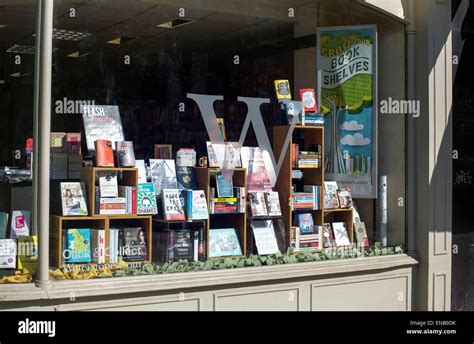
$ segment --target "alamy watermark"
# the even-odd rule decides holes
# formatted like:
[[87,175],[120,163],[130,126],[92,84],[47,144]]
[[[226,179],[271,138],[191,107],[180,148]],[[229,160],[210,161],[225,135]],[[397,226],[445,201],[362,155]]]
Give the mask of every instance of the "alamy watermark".
[[82,112],[82,107],[85,106],[95,106],[95,100],[76,100],[68,99],[67,97],[63,97],[65,98],[57,100],[55,102],[55,110],[56,114],[81,114]]
[[418,100],[397,100],[390,97],[386,100],[380,101],[380,107],[379,112],[382,114],[403,114],[412,115],[414,118],[418,118],[420,116],[421,106],[421,102]]

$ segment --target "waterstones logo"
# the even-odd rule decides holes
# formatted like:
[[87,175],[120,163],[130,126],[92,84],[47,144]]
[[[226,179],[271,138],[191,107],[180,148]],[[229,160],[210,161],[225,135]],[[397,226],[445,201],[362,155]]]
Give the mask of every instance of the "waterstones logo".
[[88,106],[95,106],[95,101],[93,100],[72,100],[65,97],[63,99],[55,101],[55,110],[56,114],[81,114],[82,112],[82,108]]
[[419,100],[395,100],[390,97],[386,100],[382,100],[380,103],[380,114],[400,114],[405,115],[403,114],[411,115],[415,118],[418,118],[420,115],[420,110],[421,106]]
[[29,320],[29,318],[24,319],[26,320],[18,322],[18,334],[45,334],[49,337],[55,337],[55,333],[56,333],[55,329],[56,321],[39,321]]

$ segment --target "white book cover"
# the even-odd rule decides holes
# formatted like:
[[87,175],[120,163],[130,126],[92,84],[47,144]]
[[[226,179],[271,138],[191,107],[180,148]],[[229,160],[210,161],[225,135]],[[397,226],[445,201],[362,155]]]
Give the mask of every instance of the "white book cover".
[[62,210],[63,216],[87,216],[88,214],[87,206],[85,196],[86,196],[85,185],[83,182],[75,182],[71,183],[67,182],[61,182],[60,186],[62,202]]
[[91,232],[91,244],[92,258],[94,263],[100,264],[104,264],[105,262],[105,230],[99,229],[92,229]]
[[150,159],[150,163],[151,179],[155,186],[155,192],[157,196],[161,196],[163,189],[177,189],[178,187],[176,171],[175,161],[171,159]]
[[187,218],[185,218],[184,208],[180,194],[181,191],[178,189],[163,189],[163,198],[164,216],[165,220],[170,221],[183,221]]
[[118,197],[114,198],[102,198],[100,199],[99,210],[99,214],[104,215],[113,215],[122,214],[120,215],[126,214],[126,205],[127,203],[126,198],[122,197]]
[[334,239],[336,243],[336,246],[340,247],[341,246],[348,246],[350,245],[350,241],[348,235],[346,225],[346,223],[342,222],[333,222],[332,225],[334,235]]
[[337,193],[338,187],[337,182],[333,181],[324,181],[324,207],[328,209],[337,208],[339,208],[339,202]]
[[143,160],[136,160],[136,167],[138,170],[138,184],[148,183],[147,182],[147,177],[145,161]]
[[268,215],[273,216],[282,216],[281,209],[279,198],[279,193],[275,191],[272,191],[270,192],[265,193],[266,199],[266,203],[267,207]]
[[273,254],[279,251],[278,245],[274,229],[272,220],[266,220],[262,221],[254,220],[251,225],[257,249],[259,255],[266,255]]
[[100,193],[101,197],[118,197],[118,190],[117,173],[114,171],[99,171],[99,179]]
[[207,205],[207,201],[203,190],[198,190],[194,191],[188,191],[188,198],[189,196],[189,192],[192,196],[191,198],[192,204],[190,205],[188,202],[188,206],[192,207],[191,218],[193,220],[206,220],[209,218],[209,214]]
[[264,216],[268,216],[267,208],[264,193],[262,192],[250,192],[249,195],[251,210],[252,215],[253,217]]
[[196,164],[196,152],[194,149],[190,148],[182,148],[178,150],[176,157],[176,166],[185,167],[194,167]]
[[15,239],[20,236],[29,236],[30,234],[31,215],[31,211],[24,211],[26,210],[21,211],[17,210],[18,211],[12,211],[11,223],[11,227],[10,238]]

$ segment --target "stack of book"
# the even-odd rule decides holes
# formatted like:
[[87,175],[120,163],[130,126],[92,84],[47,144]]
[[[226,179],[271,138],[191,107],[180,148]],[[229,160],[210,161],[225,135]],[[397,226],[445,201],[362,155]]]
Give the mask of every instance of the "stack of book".
[[143,228],[139,227],[134,228],[110,228],[109,249],[109,259],[110,263],[117,263],[121,260],[128,261],[143,261],[148,259],[148,251],[145,232]]
[[135,187],[131,186],[119,186],[119,197],[121,198],[125,198],[126,204],[126,209],[125,207],[126,214],[136,214],[137,212],[137,191]]
[[205,231],[203,227],[199,229],[181,229],[177,230],[167,229],[163,229],[154,236],[154,246],[159,248],[158,250],[154,250],[154,260],[162,262],[175,261],[182,259],[192,261],[205,260],[205,244],[206,246]]
[[210,213],[213,214],[241,213],[245,212],[245,187],[234,187],[232,197],[215,197],[215,188],[210,188],[211,197],[210,200]]
[[293,248],[296,252],[313,251],[320,251],[322,248],[322,240],[321,235],[322,231],[322,227],[315,225],[313,233],[308,233],[302,234],[299,227],[292,226],[290,234],[290,243]]
[[318,151],[299,151],[298,155],[297,166],[299,168],[319,168],[321,165],[321,145],[318,145]]
[[315,209],[315,198],[313,193],[303,192],[293,192],[293,208],[294,210]]
[[304,188],[304,192],[313,194],[314,204],[313,210],[318,210],[322,209],[322,197],[321,186],[313,185],[305,185]]
[[81,133],[52,132],[50,136],[50,169],[51,179],[80,179],[80,170],[83,164],[83,157],[81,153]]
[[99,185],[95,187],[95,214],[106,215],[112,215],[135,214],[137,213],[137,189],[133,186],[119,186],[118,183],[119,173],[116,171],[99,171]]

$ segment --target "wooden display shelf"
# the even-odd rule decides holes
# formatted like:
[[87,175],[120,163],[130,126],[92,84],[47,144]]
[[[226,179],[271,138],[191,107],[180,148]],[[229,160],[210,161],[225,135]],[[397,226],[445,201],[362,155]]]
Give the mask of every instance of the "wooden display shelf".
[[[210,214],[209,219],[206,224],[207,235],[206,236],[206,257],[209,257],[210,239],[210,231],[214,228],[234,228],[237,230],[242,252],[242,256],[246,256],[246,248],[247,242],[246,238],[247,232],[246,225],[247,221],[246,208],[245,206],[245,211],[241,213]],[[211,178],[224,169],[218,168],[204,168],[196,168],[196,175],[199,189],[204,190],[208,204],[208,208],[210,211],[210,198]],[[233,187],[244,187],[246,192],[246,188],[247,170],[244,168],[235,168],[233,171]],[[225,258],[223,257],[211,257],[214,259]]]
[[[73,266],[94,265],[97,263],[63,263],[62,255],[63,249],[63,230],[75,228],[80,228],[101,229],[105,230],[105,241],[106,253],[110,243],[110,228],[138,227],[142,227],[145,231],[147,242],[148,256],[146,260],[142,261],[131,261],[128,263],[151,263],[152,259],[152,216],[142,216],[118,215],[110,216],[106,215],[84,216],[59,216],[53,215],[51,218],[50,241],[50,263],[56,267],[60,267],[65,264]],[[106,254],[105,264],[110,264],[109,258]]]
[[119,186],[132,186],[138,191],[138,168],[116,167],[83,167],[81,170],[80,181],[85,183],[88,210],[91,217],[99,217],[103,216],[121,218],[137,218],[138,214],[109,214],[105,215],[101,214],[95,214],[95,186],[99,186],[98,172],[113,171],[121,173],[121,179],[117,181]]

